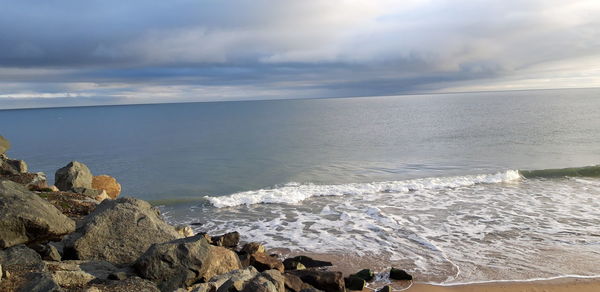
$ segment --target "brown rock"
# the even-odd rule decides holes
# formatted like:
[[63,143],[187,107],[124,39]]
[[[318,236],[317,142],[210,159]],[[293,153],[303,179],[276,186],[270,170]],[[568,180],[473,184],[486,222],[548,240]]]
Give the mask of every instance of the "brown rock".
[[284,266],[282,262],[278,259],[270,256],[265,253],[255,253],[250,255],[249,260],[249,264],[254,267],[260,272],[273,269],[283,272],[284,270]]
[[304,289],[312,288],[312,286],[303,282],[300,278],[294,275],[288,273],[284,273],[286,274],[283,274],[285,278],[285,287],[290,290],[294,292],[299,292]]
[[212,244],[217,246],[221,246],[229,248],[234,248],[239,244],[240,234],[236,231],[219,236],[216,236],[212,237]]
[[105,190],[110,198],[115,199],[121,192],[121,186],[116,179],[110,176],[106,175],[100,175],[98,176],[94,176],[92,180],[92,188],[99,190]]
[[299,270],[289,271],[289,273],[294,275],[300,278],[304,282],[309,284],[318,289],[326,291],[339,292],[345,292],[345,285],[343,277],[341,272],[324,271],[316,270],[306,270]]
[[265,247],[261,244],[257,242],[251,242],[244,245],[241,251],[242,252],[249,254],[260,253],[265,253],[266,251]]

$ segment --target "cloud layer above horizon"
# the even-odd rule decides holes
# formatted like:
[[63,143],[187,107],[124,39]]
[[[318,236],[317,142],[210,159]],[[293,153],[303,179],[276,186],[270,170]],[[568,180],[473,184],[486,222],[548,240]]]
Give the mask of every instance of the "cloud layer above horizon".
[[274,0],[123,1],[105,0],[0,1],[0,107],[161,102],[390,95],[425,92],[489,90],[600,86],[600,5],[599,1],[517,0],[478,1],[456,0],[327,0],[282,1]]

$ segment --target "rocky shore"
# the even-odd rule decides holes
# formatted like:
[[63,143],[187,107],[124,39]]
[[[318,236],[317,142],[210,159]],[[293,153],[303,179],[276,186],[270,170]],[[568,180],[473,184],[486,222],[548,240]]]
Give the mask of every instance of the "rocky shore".
[[[263,243],[254,242],[240,243],[240,234],[234,231],[223,235],[195,234],[189,226],[172,226],[165,222],[158,210],[143,200],[120,196],[121,186],[116,179],[107,175],[94,176],[84,163],[73,161],[56,171],[54,184],[49,186],[44,173],[30,173],[25,161],[12,159],[5,155],[11,143],[0,135],[0,291],[179,291],[209,292],[240,291],[291,292],[364,290],[366,285],[378,276],[400,281],[413,280],[404,270],[392,268],[380,276],[367,269],[345,276],[340,272],[331,270],[332,263],[304,256],[298,256],[284,259],[267,251]],[[377,291],[391,291],[391,286],[384,286]]]

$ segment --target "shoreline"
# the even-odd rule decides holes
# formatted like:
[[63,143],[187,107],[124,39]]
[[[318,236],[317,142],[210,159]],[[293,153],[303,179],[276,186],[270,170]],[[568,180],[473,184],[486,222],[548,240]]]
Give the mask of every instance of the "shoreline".
[[[418,279],[411,281],[401,281],[389,280],[387,277],[367,283],[367,286],[362,291],[367,292],[378,291],[385,286],[389,286],[395,291],[420,292],[499,292],[503,291],[512,292],[565,292],[574,291],[591,292],[600,291],[600,275],[587,276],[579,275],[564,275],[545,278],[486,280],[468,282],[448,283],[438,283],[431,281],[421,281]],[[292,257],[300,255],[304,255],[332,262],[331,270],[341,271],[344,275],[349,275],[363,268],[366,268],[381,272],[375,273],[381,275],[387,274],[388,270],[389,264],[382,264],[377,267],[363,259],[371,257],[362,257],[349,254],[317,253],[306,251],[295,251],[284,248],[270,248],[269,251],[277,253],[284,257]]]
[[[322,253],[281,248],[266,248],[270,240],[240,241],[239,226],[229,226],[225,233],[195,232],[190,224],[178,225],[146,201],[130,197],[120,197],[121,185],[110,175],[94,175],[85,164],[73,161],[56,171],[54,185],[49,185],[44,173],[30,173],[25,161],[10,159],[3,152],[0,156],[0,215],[5,233],[0,234],[0,291],[146,291],[179,292],[238,291],[291,292],[404,291],[429,292],[521,291],[529,292],[600,291],[600,275],[588,276],[569,275],[527,280],[503,280],[444,284],[444,280],[452,279],[453,266],[458,277],[460,269],[450,261],[451,266],[424,270],[439,272],[433,276],[418,273],[424,272],[403,259],[386,262],[387,257],[399,253],[381,254],[342,252]],[[493,273],[479,278],[503,278],[524,277],[528,275],[518,269],[507,274]],[[9,142],[0,140],[1,153],[11,146]]]
[[600,276],[592,278],[562,277],[557,279],[543,280],[497,281],[476,283],[441,285],[422,283],[415,283],[409,288],[402,291],[415,292],[496,292],[505,291],[509,292],[513,291],[526,292],[563,292],[574,291],[587,292],[600,291]]

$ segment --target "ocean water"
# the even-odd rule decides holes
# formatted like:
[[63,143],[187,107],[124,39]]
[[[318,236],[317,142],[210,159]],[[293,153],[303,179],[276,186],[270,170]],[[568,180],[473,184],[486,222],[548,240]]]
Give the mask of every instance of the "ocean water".
[[518,171],[600,165],[600,89],[574,89],[327,99],[230,102],[14,110],[0,111],[0,133],[14,144],[8,156],[26,160],[32,171],[45,171],[52,182],[54,171],[74,159],[86,163],[95,174],[113,174],[123,185],[123,194],[153,201],[173,224],[191,224],[199,232],[217,233],[238,230],[245,241],[260,241],[289,253],[309,252],[366,265],[382,271],[391,265],[405,268],[421,282],[455,283],[561,277],[567,275],[589,277],[600,274],[600,180],[597,170],[574,176],[572,171],[526,178]]

